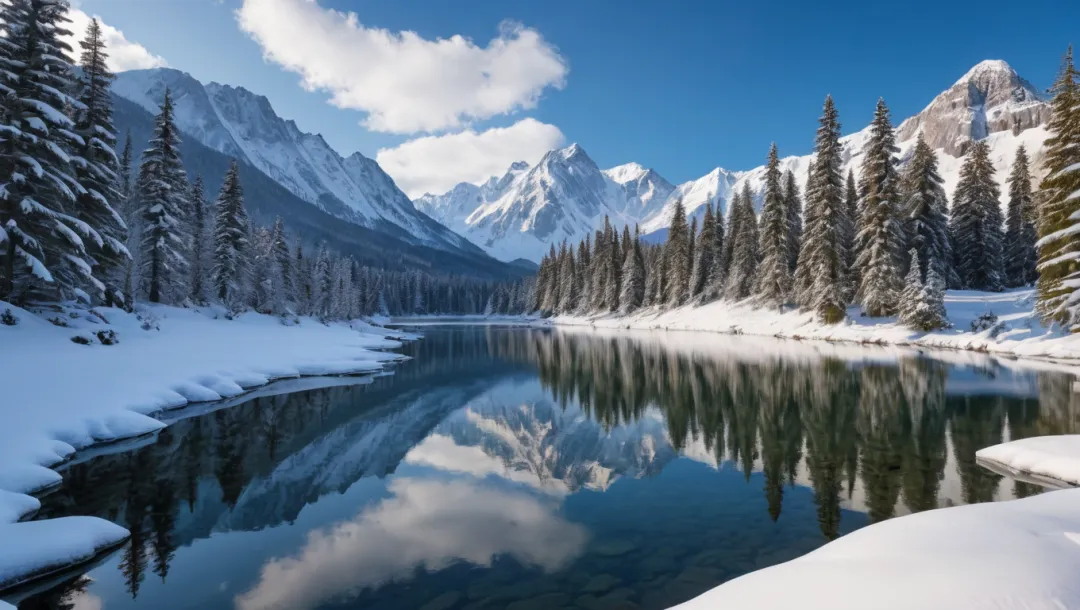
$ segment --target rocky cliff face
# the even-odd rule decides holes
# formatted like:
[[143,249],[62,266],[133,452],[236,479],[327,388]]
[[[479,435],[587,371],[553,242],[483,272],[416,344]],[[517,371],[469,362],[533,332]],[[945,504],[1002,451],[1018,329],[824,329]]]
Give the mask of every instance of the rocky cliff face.
[[902,142],[912,139],[920,132],[933,149],[943,149],[945,153],[955,156],[963,156],[971,143],[998,132],[1009,131],[1016,135],[1027,129],[1043,125],[1049,117],[1049,105],[1032,84],[1019,76],[1006,62],[999,60],[987,60],[979,63],[947,90],[940,94],[919,114],[904,121],[897,130],[898,140]]

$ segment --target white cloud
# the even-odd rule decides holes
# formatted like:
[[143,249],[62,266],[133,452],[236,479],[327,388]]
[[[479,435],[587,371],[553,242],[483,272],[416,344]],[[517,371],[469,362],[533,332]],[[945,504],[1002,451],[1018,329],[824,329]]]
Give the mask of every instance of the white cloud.
[[[114,73],[128,70],[153,68],[167,65],[165,59],[153,54],[140,44],[128,40],[123,32],[107,24],[98,16],[108,56],[107,65]],[[77,62],[81,51],[78,41],[84,38],[92,17],[78,8],[71,8],[67,14],[71,21],[66,27],[73,32],[66,40],[73,48],[72,58]]]
[[395,133],[427,132],[457,128],[474,119],[483,119],[534,107],[546,87],[562,88],[569,68],[556,49],[536,31],[515,23],[503,23],[497,36],[484,48],[459,34],[447,39],[428,40],[411,31],[395,32],[363,25],[356,14],[321,8],[314,0],[245,0],[237,13],[239,24],[263,49],[264,57],[302,76],[305,89],[330,91],[332,103],[338,107],[361,110],[369,114],[363,125],[372,130]]
[[548,151],[561,145],[565,137],[556,126],[543,123],[531,118],[527,118],[507,127],[493,128],[480,132],[470,129],[446,135],[421,137],[407,141],[397,147],[379,150],[376,159],[379,164],[412,199],[426,193],[442,193],[461,182],[480,183],[495,175],[502,175],[513,162],[523,160],[531,164],[535,163]]
[[488,567],[496,556],[507,553],[522,563],[553,571],[562,567],[581,553],[587,540],[586,529],[557,515],[557,506],[526,493],[503,490],[469,481],[444,481],[403,478],[389,484],[393,496],[361,512],[356,518],[309,534],[305,544],[296,556],[272,559],[263,566],[258,584],[234,600],[238,610],[296,610],[309,608],[364,588],[411,577],[418,568],[436,572],[459,560]]

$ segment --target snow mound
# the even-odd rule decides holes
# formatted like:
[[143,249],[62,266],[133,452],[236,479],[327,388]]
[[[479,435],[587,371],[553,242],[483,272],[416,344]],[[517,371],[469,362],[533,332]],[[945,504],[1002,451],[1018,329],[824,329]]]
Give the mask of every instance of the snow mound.
[[971,610],[994,609],[1055,610],[1080,607],[1080,506],[1080,490],[1062,490],[1020,500],[939,509],[888,520],[854,532],[800,558],[737,578],[675,608],[682,610],[854,609],[897,610]]
[[976,453],[976,458],[990,467],[1042,479],[1049,479],[1048,483],[1060,483],[1071,486],[1080,486],[1080,435],[1064,435],[1060,436],[1025,438],[985,448]]
[[14,524],[0,525],[0,538],[3,542],[5,552],[0,553],[0,590],[65,569],[73,565],[90,560],[98,554],[127,540],[129,533],[125,528],[95,517],[66,517],[55,519]]

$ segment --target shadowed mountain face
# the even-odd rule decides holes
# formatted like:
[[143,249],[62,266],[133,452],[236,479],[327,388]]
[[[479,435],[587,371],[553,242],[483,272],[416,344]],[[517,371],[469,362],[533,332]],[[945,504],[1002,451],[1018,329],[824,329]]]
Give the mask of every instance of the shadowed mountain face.
[[64,486],[43,498],[39,518],[92,513],[130,528],[133,541],[93,571],[21,600],[20,608],[364,608],[387,609],[505,607],[520,602],[547,608],[585,597],[586,606],[626,601],[647,609],[667,608],[748,571],[790,559],[869,523],[932,508],[1030,495],[1041,490],[985,471],[974,462],[975,450],[1005,439],[1080,431],[1080,414],[1068,375],[1026,371],[984,355],[945,353],[951,362],[900,349],[797,343],[749,337],[714,337],[487,327],[435,327],[405,349],[412,358],[386,377],[274,396],[272,387],[231,408],[197,407],[139,449],[77,461],[63,470]]

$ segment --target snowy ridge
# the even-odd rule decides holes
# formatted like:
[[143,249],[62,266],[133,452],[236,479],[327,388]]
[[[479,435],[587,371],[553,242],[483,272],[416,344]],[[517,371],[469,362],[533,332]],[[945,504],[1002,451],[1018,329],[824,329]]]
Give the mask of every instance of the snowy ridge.
[[371,228],[395,227],[399,234],[409,240],[443,249],[473,248],[468,242],[418,211],[407,197],[375,161],[357,153],[343,158],[320,136],[302,132],[293,121],[280,118],[266,98],[239,87],[211,83],[204,85],[186,73],[166,68],[121,72],[113,85],[113,92],[156,115],[166,87],[173,93],[178,127],[188,136],[217,151],[245,160],[302,199],[339,218]]
[[[504,186],[492,191],[465,182],[443,195],[426,195],[416,201],[417,207],[445,223],[499,259],[508,260],[521,257],[536,261],[563,238],[575,243],[601,225],[606,212],[616,225],[639,223],[644,234],[653,234],[653,241],[663,238],[670,223],[676,201],[681,199],[689,217],[700,217],[709,202],[725,213],[732,195],[748,184],[758,209],[763,190],[765,165],[745,171],[732,171],[718,167],[705,176],[673,187],[654,171],[633,162],[597,172],[618,189],[603,191],[587,163],[580,163],[574,172],[519,173],[490,180]],[[1049,105],[1032,84],[1018,75],[1004,60],[989,60],[978,63],[951,87],[934,98],[922,112],[901,122],[896,130],[901,162],[907,162],[920,133],[938,154],[939,171],[950,199],[958,181],[963,157],[972,141],[987,140],[1003,198],[1007,197],[1006,181],[1017,148],[1022,144],[1027,148],[1036,182],[1042,176],[1043,144],[1048,134],[1043,126],[1049,115]],[[863,146],[869,134],[868,127],[840,138],[844,148],[844,173],[851,169],[858,179]],[[781,171],[792,171],[803,195],[809,166],[814,154],[782,157]],[[550,152],[545,161],[553,156],[565,158],[571,149],[585,154],[577,144],[568,149]],[[762,147],[763,161],[767,149]]]

